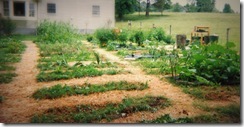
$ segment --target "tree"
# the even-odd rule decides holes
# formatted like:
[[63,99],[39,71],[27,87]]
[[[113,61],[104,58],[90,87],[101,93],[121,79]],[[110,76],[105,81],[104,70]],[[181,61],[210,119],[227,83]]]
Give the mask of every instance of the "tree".
[[200,12],[212,12],[214,10],[215,6],[215,0],[196,0],[197,11]]
[[169,0],[155,0],[155,4],[154,2],[153,6],[158,9],[161,13],[162,16],[163,11],[166,9],[170,9],[171,5],[171,1]]
[[223,13],[233,13],[234,12],[231,8],[230,4],[227,4],[227,2],[224,6]]
[[147,0],[146,9],[146,16],[149,16],[150,8],[150,4],[151,6],[150,0]]
[[172,11],[175,12],[182,12],[183,11],[183,7],[178,3],[176,3],[172,5]]
[[185,7],[187,12],[197,12],[197,8],[195,4],[196,3],[189,3],[191,4],[187,3],[184,7]]
[[123,17],[125,14],[129,14],[135,12],[136,8],[136,4],[137,6],[138,4],[137,0],[116,0],[115,2],[115,6],[116,14],[117,14],[119,19],[123,19]]

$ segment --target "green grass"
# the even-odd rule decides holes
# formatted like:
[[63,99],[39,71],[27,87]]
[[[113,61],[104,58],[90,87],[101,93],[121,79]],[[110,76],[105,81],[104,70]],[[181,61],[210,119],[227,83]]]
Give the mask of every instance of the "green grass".
[[16,75],[13,71],[15,70],[15,67],[11,65],[11,64],[19,62],[21,59],[21,55],[23,51],[24,51],[26,47],[17,37],[13,36],[1,36],[0,41],[0,77],[0,84],[6,83],[10,83],[12,80]]
[[4,73],[0,74],[0,84],[7,83],[9,83],[14,79],[12,78],[18,76],[14,73]]
[[134,90],[143,90],[148,88],[148,84],[146,83],[131,83],[124,81],[120,81],[122,82],[110,82],[103,85],[89,84],[85,84],[82,86],[71,86],[63,85],[59,84],[49,88],[43,88],[36,91],[33,95],[34,98],[37,99],[53,99],[62,97],[66,96],[79,95],[87,95],[95,93],[110,91],[115,90],[125,90],[129,91]]
[[42,114],[37,114],[32,117],[31,120],[32,123],[62,123],[66,122],[71,123],[97,123],[103,119],[109,121],[122,117],[122,113],[126,115],[141,111],[148,111],[155,112],[159,109],[164,108],[170,106],[170,101],[166,98],[159,96],[161,97],[157,97],[145,96],[147,97],[139,98],[129,98],[123,99],[121,103],[117,104],[112,104],[112,103],[102,106],[80,105],[79,105],[72,107],[66,107],[49,109]]
[[146,31],[151,29],[153,23],[157,27],[161,27],[165,30],[166,34],[169,34],[169,30],[171,24],[172,26],[172,36],[175,38],[177,34],[186,34],[188,39],[190,39],[190,35],[194,28],[194,26],[209,26],[210,28],[210,34],[215,34],[219,35],[219,43],[223,45],[226,43],[226,30],[227,28],[231,28],[229,37],[229,41],[233,42],[238,46],[234,49],[240,52],[240,14],[234,14],[212,13],[178,13],[164,12],[164,16],[160,16],[160,13],[151,13],[151,16],[147,17],[143,15],[139,16],[138,13],[133,14],[129,15],[126,15],[124,20],[122,21],[117,21],[116,23],[116,27],[119,28],[128,28],[128,20],[132,20],[132,29],[139,29],[140,27],[140,22],[142,22],[142,30]]
[[139,122],[142,123],[146,123],[155,124],[170,123],[178,123],[176,124],[185,123],[192,123],[193,122],[192,119],[188,118],[189,117],[183,118],[173,119],[169,114],[165,114],[167,115],[164,115],[154,120],[149,121],[145,120]]

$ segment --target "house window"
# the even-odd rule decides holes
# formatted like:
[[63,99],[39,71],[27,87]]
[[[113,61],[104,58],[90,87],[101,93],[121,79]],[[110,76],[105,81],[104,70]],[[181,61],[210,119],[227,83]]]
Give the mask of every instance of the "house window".
[[93,5],[92,8],[92,15],[95,16],[99,16],[100,14],[100,6],[96,5]]
[[4,16],[9,16],[10,12],[9,14],[9,1],[3,1],[3,6]]
[[29,6],[29,17],[34,17],[35,15],[35,10],[34,3],[30,3]]
[[47,6],[47,12],[50,13],[56,13],[56,4],[50,3],[48,3]]
[[14,7],[14,16],[25,16],[25,2],[17,1],[13,3]]

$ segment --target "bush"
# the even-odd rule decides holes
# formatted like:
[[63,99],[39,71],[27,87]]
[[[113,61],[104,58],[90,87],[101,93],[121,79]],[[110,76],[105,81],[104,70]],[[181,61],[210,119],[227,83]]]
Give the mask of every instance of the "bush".
[[144,41],[145,41],[145,37],[143,32],[141,31],[134,31],[131,36],[129,40],[138,44],[138,46],[142,46]]
[[166,35],[164,30],[161,28],[158,28],[151,30],[148,35],[147,39],[153,41],[155,41],[162,42],[162,41],[168,44],[170,44],[174,42],[171,36],[170,35]]
[[124,30],[120,33],[119,32],[117,39],[118,37],[118,41],[122,42],[126,42],[128,39],[128,32]]
[[88,37],[86,38],[88,42],[91,42],[93,40],[93,36],[89,35],[90,36],[86,36]]
[[42,42],[51,43],[57,43],[55,42],[64,43],[69,43],[75,41],[76,41],[78,33],[78,32],[73,26],[68,23],[60,22],[51,22],[46,20],[41,23],[40,23],[38,27],[37,26],[38,41]]
[[116,35],[111,29],[107,29],[101,28],[102,29],[97,29],[95,33],[96,38],[99,40],[101,48],[102,47],[106,47],[108,43],[108,41],[112,40],[110,41],[112,41],[116,39]]
[[197,81],[195,80],[200,81],[204,83],[212,84],[211,82],[223,84],[223,85],[228,84],[239,84],[240,82],[240,56],[234,51],[230,49],[228,49],[223,46],[216,44],[210,44],[212,45],[204,46],[198,46],[194,45],[190,51],[184,51],[183,54],[184,56],[181,61],[183,63],[180,68],[180,79],[184,80]]
[[10,18],[4,19],[5,18],[0,18],[0,32],[3,31],[3,33],[7,35],[11,35],[14,31],[16,29],[16,25]]

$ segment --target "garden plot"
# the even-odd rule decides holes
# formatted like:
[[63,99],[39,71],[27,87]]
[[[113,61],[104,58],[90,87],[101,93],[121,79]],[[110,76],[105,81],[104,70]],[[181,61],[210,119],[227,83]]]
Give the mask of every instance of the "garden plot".
[[[177,66],[186,65],[184,60],[182,64],[177,53],[183,54],[182,58],[191,58],[189,66],[182,67],[196,68],[194,58],[183,56],[188,54],[181,50],[174,50],[168,54],[166,50],[158,50],[157,46],[165,46],[164,42],[156,41],[152,41],[147,43],[141,42],[132,42],[137,43],[135,52],[153,55],[153,60],[152,58],[135,61],[127,61],[116,55],[122,50],[116,51],[107,51],[108,42],[94,43],[88,43],[75,35],[69,36],[74,38],[62,38],[54,39],[62,30],[55,29],[57,33],[55,34],[43,34],[41,38],[35,44],[31,42],[26,42],[27,48],[22,60],[16,67],[18,76],[9,84],[0,86],[0,91],[6,99],[0,104],[0,109],[3,113],[0,114],[1,122],[8,123],[65,123],[69,122],[78,123],[212,123],[229,123],[240,122],[240,94],[238,87],[222,87],[202,78],[198,75],[194,77],[195,71],[190,71],[192,75],[184,75],[187,84],[177,82],[180,77]],[[230,59],[225,61],[225,57],[236,58],[233,60],[238,60],[238,56],[222,47],[221,52],[212,52],[219,48],[218,46],[212,47],[196,49],[202,56],[201,57],[208,58],[209,53],[205,52],[207,50],[212,54],[211,61],[220,59],[219,54],[225,53],[230,55],[224,55],[222,62],[230,62]],[[238,72],[238,61],[226,72]],[[170,74],[176,71],[171,79],[164,78],[166,74]],[[48,40],[41,40],[47,35],[55,36]],[[136,36],[143,34],[139,31],[131,35]],[[134,50],[125,48],[125,52],[129,53]],[[190,52],[189,56],[194,56],[194,52]],[[106,30],[109,34],[114,33],[109,30]],[[221,76],[216,80],[222,81]],[[187,80],[187,76],[191,77],[191,80]],[[195,79],[202,80],[195,83]],[[235,75],[232,80],[239,77]],[[209,98],[214,96],[213,95],[220,98]],[[118,74],[117,70],[122,70]],[[198,98],[201,94],[203,98]],[[100,35],[106,35],[105,32]],[[182,87],[180,85],[184,86],[186,90]],[[156,32],[161,34],[161,31]],[[48,31],[54,33],[55,31]],[[222,96],[223,94],[228,96]]]
[[92,77],[96,76],[100,76],[104,74],[114,75],[115,74],[122,72],[122,68],[120,68],[115,64],[117,63],[112,63],[105,59],[101,56],[93,51],[92,49],[87,47],[80,42],[74,42],[76,43],[71,43],[45,44],[38,43],[39,48],[40,46],[41,52],[41,57],[39,61],[39,65],[38,66],[41,72],[40,73],[37,78],[38,81],[50,81],[66,79],[79,78],[90,76]]

